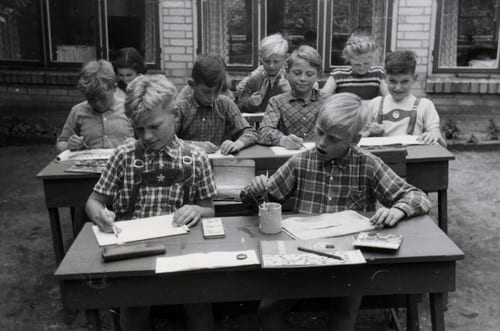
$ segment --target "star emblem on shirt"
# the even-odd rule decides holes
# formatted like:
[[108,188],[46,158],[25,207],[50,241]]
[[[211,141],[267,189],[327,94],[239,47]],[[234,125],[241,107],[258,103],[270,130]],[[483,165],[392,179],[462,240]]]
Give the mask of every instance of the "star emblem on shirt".
[[160,174],[156,177],[158,182],[164,182],[165,178],[165,175],[161,174]]

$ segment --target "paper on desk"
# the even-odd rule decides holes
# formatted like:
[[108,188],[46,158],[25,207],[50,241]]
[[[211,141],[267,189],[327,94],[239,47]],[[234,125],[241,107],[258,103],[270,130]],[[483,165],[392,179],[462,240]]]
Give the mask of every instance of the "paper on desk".
[[119,221],[114,223],[121,231],[118,236],[118,238],[112,233],[106,233],[99,230],[98,226],[94,225],[92,228],[98,242],[99,246],[103,246],[149,239],[177,235],[189,233],[189,229],[187,226],[175,227],[173,224],[173,214],[159,216],[125,221]]
[[287,218],[282,221],[282,229],[295,239],[304,240],[339,236],[366,231],[372,230],[376,227],[370,223],[368,218],[352,210],[347,210],[341,212],[324,214],[312,216],[296,217]]
[[214,153],[211,153],[207,154],[208,158],[211,159],[233,159],[236,157],[232,154],[222,154],[220,150],[218,150]]
[[303,147],[297,150],[290,150],[280,146],[273,146],[269,148],[277,155],[292,155],[304,152],[304,151],[313,149],[315,146],[315,142],[305,142]]
[[385,146],[396,145],[400,145],[404,146],[411,145],[419,145],[424,144],[418,140],[418,136],[410,135],[398,135],[400,136],[378,137],[364,137],[360,139],[358,146],[363,147]]
[[156,273],[164,273],[191,270],[210,269],[241,266],[254,265],[259,265],[260,263],[255,250],[248,250],[244,251],[216,251],[205,253],[196,253],[167,257],[161,257],[156,259]]
[[91,149],[87,150],[74,151],[66,150],[60,153],[56,158],[57,161],[71,161],[94,160],[106,160],[110,158],[114,151],[114,149]]

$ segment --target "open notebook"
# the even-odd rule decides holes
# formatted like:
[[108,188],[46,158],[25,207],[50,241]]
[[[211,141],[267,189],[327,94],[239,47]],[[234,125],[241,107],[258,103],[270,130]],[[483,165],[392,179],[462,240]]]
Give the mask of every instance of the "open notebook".
[[419,145],[424,144],[418,140],[418,136],[408,135],[398,135],[400,136],[378,137],[364,137],[360,139],[358,146],[363,147],[369,147],[390,146],[402,146],[415,145]]

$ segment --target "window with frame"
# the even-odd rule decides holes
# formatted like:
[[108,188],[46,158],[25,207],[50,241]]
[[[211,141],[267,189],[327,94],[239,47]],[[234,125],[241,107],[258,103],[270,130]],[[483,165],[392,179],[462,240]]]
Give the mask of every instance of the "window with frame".
[[389,48],[392,7],[392,1],[386,0],[312,0],[308,1],[298,0],[198,0],[198,23],[199,44],[198,53],[205,52],[213,52],[223,55],[230,70],[250,70],[258,66],[258,60],[257,53],[259,40],[268,35],[279,32],[289,41],[289,47],[290,53],[299,46],[305,44],[316,48],[320,54],[324,54],[324,65],[325,71],[329,71],[335,66],[346,65],[341,55],[346,40],[354,30],[362,30],[372,34],[380,46],[379,61],[381,65],[385,53]]
[[159,67],[160,60],[158,15],[157,2],[148,0],[100,0],[12,0],[0,5],[0,63],[14,63],[20,65],[28,64],[46,67],[80,67],[81,63],[98,58],[102,58],[112,60],[117,50],[123,47],[135,47],[143,56],[149,67]]
[[483,72],[498,73],[500,68],[499,59],[499,0],[444,0],[438,2],[437,36],[435,47],[435,58],[433,72]]

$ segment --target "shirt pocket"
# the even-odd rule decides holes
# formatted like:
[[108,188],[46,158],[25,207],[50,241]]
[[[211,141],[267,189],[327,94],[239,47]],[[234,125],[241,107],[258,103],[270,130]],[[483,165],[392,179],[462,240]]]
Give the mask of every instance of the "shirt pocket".
[[359,190],[351,189],[350,190],[347,197],[347,209],[360,211],[364,210],[366,206],[365,203],[366,194],[363,190]]

